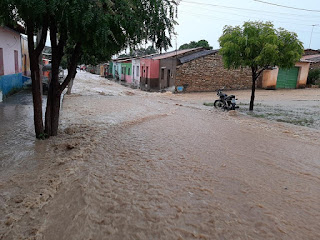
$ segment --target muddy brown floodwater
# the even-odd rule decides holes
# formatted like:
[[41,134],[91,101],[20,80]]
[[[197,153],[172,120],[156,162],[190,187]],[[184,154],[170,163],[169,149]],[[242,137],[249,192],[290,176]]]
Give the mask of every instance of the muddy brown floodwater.
[[102,78],[86,73],[78,73],[74,86],[74,93],[64,99],[59,136],[46,140],[46,152],[41,147],[34,159],[33,168],[12,168],[10,175],[3,175],[0,179],[1,198],[0,219],[0,239],[320,239],[320,130],[252,118],[235,112],[221,112],[199,104],[199,96],[148,93],[126,88]]

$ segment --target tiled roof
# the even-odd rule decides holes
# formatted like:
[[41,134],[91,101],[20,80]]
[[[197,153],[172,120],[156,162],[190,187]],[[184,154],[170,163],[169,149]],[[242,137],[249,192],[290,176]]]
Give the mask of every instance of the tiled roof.
[[157,56],[152,57],[152,59],[157,60],[159,60],[172,57],[183,54],[190,52],[192,52],[196,50],[203,49],[200,47],[196,48],[188,49],[173,51],[161,54]]
[[216,53],[219,51],[217,50],[202,50],[204,51],[197,52],[190,55],[189,55],[179,58],[180,62],[181,63],[185,63],[201,57],[203,57],[211,54]]
[[320,54],[316,54],[314,55],[307,55],[302,57],[301,59],[302,61],[306,61],[314,63],[320,62]]

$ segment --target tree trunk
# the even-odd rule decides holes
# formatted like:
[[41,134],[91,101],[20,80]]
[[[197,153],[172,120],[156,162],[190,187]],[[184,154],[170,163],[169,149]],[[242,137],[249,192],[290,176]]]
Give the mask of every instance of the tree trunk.
[[71,78],[71,79],[68,85],[67,94],[70,95],[71,93],[72,88],[73,84],[74,78]]
[[38,61],[38,57],[33,55],[35,54],[34,53],[30,55],[30,66],[32,82],[32,91],[33,101],[34,115],[34,119],[35,133],[37,138],[42,138],[44,135],[43,121],[42,116],[43,116],[42,111],[42,102],[41,87],[42,81],[41,83],[40,71]]
[[59,84],[57,76],[59,76],[53,72],[52,73],[52,79],[51,79],[48,91],[47,102],[46,112],[45,117],[45,131],[48,136],[56,136],[58,132],[59,119],[60,109],[60,101],[61,95],[59,91]]
[[60,107],[60,100],[61,96],[59,80],[59,68],[60,60],[62,57],[60,54],[55,51],[57,50],[52,47],[52,55],[51,80],[49,86],[47,100],[47,104],[45,118],[45,131],[48,136],[56,136],[58,132],[59,119]]
[[250,102],[249,111],[253,111],[254,106],[255,92],[256,83],[257,75],[256,71],[257,71],[255,67],[251,67],[252,73],[252,89]]
[[42,93],[41,95],[42,83],[40,74],[39,61],[39,57],[45,45],[47,34],[47,22],[45,19],[44,24],[41,33],[41,37],[37,46],[35,50],[34,41],[34,26],[30,22],[26,22],[27,26],[28,48],[29,54],[32,85],[33,106],[34,110],[34,121],[35,133],[37,138],[44,138],[44,132],[42,115]]

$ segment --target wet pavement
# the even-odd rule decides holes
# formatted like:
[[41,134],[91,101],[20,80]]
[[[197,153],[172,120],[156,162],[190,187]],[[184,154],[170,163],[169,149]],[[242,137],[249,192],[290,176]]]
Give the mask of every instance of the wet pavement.
[[[234,112],[221,112],[202,105],[206,97],[196,94],[180,95],[149,93],[128,89],[102,78],[85,73],[79,73],[75,82],[73,94],[65,97],[64,102],[59,136],[44,141],[46,149],[35,147],[34,168],[24,169],[14,168],[10,176],[0,177],[0,221],[0,239],[231,239],[320,239],[320,187],[320,131],[313,129],[248,117]],[[23,136],[29,138],[27,130]]]

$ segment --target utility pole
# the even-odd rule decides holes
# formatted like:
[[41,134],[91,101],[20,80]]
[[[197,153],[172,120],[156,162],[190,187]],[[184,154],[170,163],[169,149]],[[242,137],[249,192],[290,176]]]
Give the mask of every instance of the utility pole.
[[310,50],[312,38],[313,30],[315,26],[320,26],[317,24],[313,24],[312,27],[311,36],[310,37],[309,48]]

